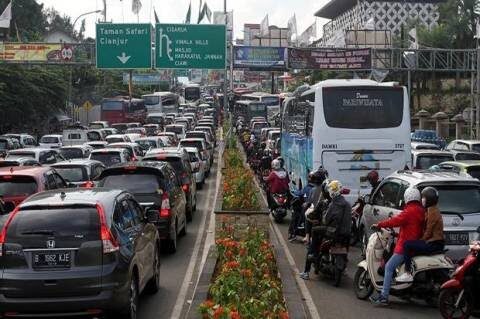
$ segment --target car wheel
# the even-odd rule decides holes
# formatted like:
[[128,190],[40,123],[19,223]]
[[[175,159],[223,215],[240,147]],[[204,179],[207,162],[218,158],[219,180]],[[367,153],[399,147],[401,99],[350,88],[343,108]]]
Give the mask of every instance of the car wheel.
[[186,218],[188,222],[191,222],[193,219],[193,207],[189,207],[187,204],[186,211]]
[[184,226],[180,232],[179,235],[183,237],[184,236],[186,236],[187,232],[187,222],[185,219]]
[[146,292],[150,294],[154,294],[158,292],[160,287],[160,266],[159,247],[160,246],[156,245],[155,254],[153,263],[152,268],[153,266],[153,275],[152,277],[147,284],[146,288]]
[[127,303],[124,308],[121,312],[119,317],[122,319],[136,319],[137,317],[138,303],[139,296],[138,291],[138,285],[136,276],[133,274],[130,282],[130,286],[128,292],[128,299]]
[[177,249],[177,239],[178,225],[176,221],[175,224],[175,229],[174,234],[169,237],[171,237],[167,242],[167,252],[171,254],[175,253]]

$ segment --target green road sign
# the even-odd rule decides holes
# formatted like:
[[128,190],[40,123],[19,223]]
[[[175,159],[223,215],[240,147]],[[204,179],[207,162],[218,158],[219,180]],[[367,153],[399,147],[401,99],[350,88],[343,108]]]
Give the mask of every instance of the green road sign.
[[156,68],[189,69],[225,69],[226,40],[226,31],[224,25],[162,24],[156,24]]
[[97,68],[106,69],[148,69],[152,67],[151,48],[151,24],[116,24],[104,23],[96,25],[96,62]]

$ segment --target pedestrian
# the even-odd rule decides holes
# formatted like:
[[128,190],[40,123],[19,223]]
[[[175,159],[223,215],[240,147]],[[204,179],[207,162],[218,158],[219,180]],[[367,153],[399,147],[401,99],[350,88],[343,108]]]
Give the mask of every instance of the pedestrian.
[[396,278],[396,282],[413,282],[412,269],[412,265],[411,258],[416,255],[426,254],[443,251],[445,245],[443,227],[443,219],[438,206],[439,195],[436,189],[432,187],[427,187],[421,191],[422,205],[426,208],[425,225],[425,230],[421,239],[417,240],[406,241],[404,245],[405,257],[405,268],[406,272],[400,276]]
[[403,210],[397,215],[381,222],[377,224],[372,224],[372,229],[377,230],[381,228],[400,228],[399,235],[394,250],[393,254],[385,265],[385,271],[383,285],[381,293],[377,296],[370,297],[371,302],[376,305],[388,305],[389,299],[388,301],[393,276],[398,266],[399,266],[404,262],[405,256],[404,245],[406,241],[420,239],[423,233],[424,221],[425,218],[424,209],[421,203],[421,195],[419,190],[413,187],[410,187],[405,190],[404,196],[405,206]]

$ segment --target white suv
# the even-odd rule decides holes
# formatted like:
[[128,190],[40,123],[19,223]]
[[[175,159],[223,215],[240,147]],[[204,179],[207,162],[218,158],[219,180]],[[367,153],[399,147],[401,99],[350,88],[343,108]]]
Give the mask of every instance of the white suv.
[[443,217],[446,249],[448,249],[447,255],[456,260],[463,258],[468,251],[468,246],[471,241],[479,239],[480,223],[480,181],[466,174],[447,171],[398,171],[383,180],[371,197],[369,196],[365,199],[367,203],[364,208],[361,225],[364,232],[362,241],[364,246],[371,233],[370,226],[399,213],[404,205],[403,195],[406,189],[412,185],[420,190],[430,185],[439,191],[439,207]]

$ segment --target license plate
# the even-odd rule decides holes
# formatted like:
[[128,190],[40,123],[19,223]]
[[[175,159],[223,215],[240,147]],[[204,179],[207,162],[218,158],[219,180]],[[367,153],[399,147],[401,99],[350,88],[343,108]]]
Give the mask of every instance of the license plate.
[[469,234],[465,232],[447,232],[445,233],[446,245],[468,245],[469,243]]
[[33,268],[70,268],[71,262],[71,252],[41,252],[39,253],[33,253]]

